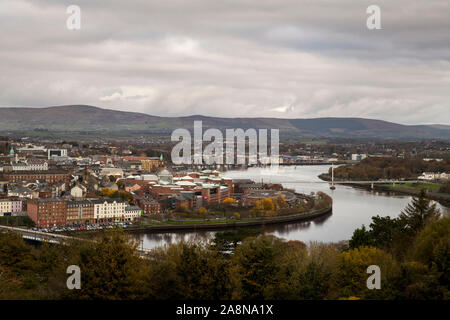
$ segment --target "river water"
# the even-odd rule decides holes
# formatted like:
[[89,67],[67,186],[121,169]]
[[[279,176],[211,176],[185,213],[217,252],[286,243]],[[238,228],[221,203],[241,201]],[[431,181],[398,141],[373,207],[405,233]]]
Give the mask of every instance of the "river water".
[[[412,199],[407,195],[396,195],[358,189],[348,186],[336,185],[336,190],[330,190],[328,184],[319,179],[318,175],[328,171],[329,165],[314,165],[312,166],[282,166],[277,169],[251,168],[239,171],[228,171],[223,175],[230,178],[247,178],[259,182],[282,183],[284,187],[292,189],[299,192],[308,194],[312,192],[322,191],[330,195],[333,199],[333,212],[326,216],[311,221],[269,226],[265,226],[264,233],[290,240],[299,240],[305,242],[313,241],[332,242],[349,239],[355,229],[361,227],[362,224],[369,225],[371,221],[371,217],[376,215],[396,217]],[[212,238],[216,231],[203,231],[199,232],[172,232],[156,234],[152,233],[142,233],[133,235],[140,241],[143,248],[149,249],[182,241],[199,240],[206,240]],[[438,208],[446,215],[450,215],[450,208],[444,207],[438,204]]]

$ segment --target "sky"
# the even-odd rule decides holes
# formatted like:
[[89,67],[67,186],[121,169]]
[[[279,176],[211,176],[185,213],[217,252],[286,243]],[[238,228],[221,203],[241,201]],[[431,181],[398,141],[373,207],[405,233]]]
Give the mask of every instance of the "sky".
[[[0,0],[0,107],[40,107],[79,104],[165,116],[198,115],[233,117],[277,117],[282,118],[359,117],[379,119],[406,124],[450,124],[450,1],[446,0],[270,0],[112,0],[104,1],[82,0]],[[366,24],[369,15],[366,10],[369,5],[380,6],[381,29],[369,30]],[[66,11],[69,5],[78,5],[81,11],[81,29],[72,31],[67,28],[67,21],[72,15]]]

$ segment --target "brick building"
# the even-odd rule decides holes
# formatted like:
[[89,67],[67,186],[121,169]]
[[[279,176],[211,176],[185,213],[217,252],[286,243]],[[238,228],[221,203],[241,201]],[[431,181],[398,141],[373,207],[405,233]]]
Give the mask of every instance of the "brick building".
[[147,199],[146,199],[139,201],[139,207],[143,210],[144,214],[160,214],[161,212],[161,205],[156,201],[152,199],[151,200]]
[[68,185],[70,181],[70,175],[67,171],[59,170],[48,170],[46,171],[27,171],[7,172],[3,173],[3,178],[7,180],[11,183],[15,183],[23,181],[38,180],[44,180],[51,184],[56,182],[63,181]]
[[69,201],[67,204],[67,214],[66,223],[67,225],[82,224],[91,224],[95,222],[94,213],[94,203],[89,200],[85,200],[81,201]]
[[41,199],[29,200],[27,204],[27,213],[30,218],[35,222],[36,226],[41,227],[45,227],[62,226],[66,225],[67,202],[61,199],[55,198],[51,198],[49,199]]

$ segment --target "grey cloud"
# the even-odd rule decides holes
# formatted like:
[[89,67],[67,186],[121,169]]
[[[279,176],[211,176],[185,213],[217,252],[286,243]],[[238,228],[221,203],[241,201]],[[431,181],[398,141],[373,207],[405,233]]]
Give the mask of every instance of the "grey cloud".
[[447,0],[425,1],[376,1],[382,11],[382,30],[367,31],[365,10],[373,1],[347,0],[293,0],[271,1],[266,0],[190,1],[175,0],[157,1],[138,0],[76,1],[82,11],[82,30],[70,31],[65,28],[66,7],[74,1],[46,0],[7,0],[0,3],[0,69],[0,106],[46,106],[79,103],[169,116],[196,114],[219,116],[263,116],[286,117],[351,116],[371,117],[404,123],[450,123],[450,101],[448,91],[450,84],[450,4]]

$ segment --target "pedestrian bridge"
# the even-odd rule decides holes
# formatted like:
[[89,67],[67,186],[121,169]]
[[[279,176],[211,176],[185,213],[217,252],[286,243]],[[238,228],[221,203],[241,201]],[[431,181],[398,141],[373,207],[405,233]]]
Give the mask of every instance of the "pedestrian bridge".
[[339,184],[393,184],[414,183],[421,182],[423,181],[415,180],[344,180],[324,181],[326,180],[321,181],[317,181],[297,180],[286,180],[288,181],[283,181],[278,183],[302,183],[306,184],[313,183],[325,184],[323,183],[332,184],[330,183]]

